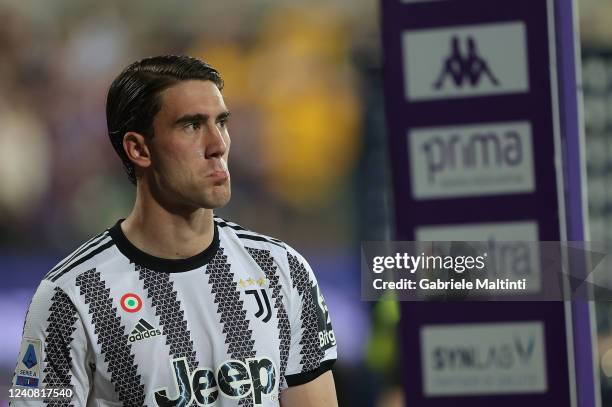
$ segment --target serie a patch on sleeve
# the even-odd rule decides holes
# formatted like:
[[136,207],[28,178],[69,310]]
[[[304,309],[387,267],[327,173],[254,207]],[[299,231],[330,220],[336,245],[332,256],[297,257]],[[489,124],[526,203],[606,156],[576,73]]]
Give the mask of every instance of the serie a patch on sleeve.
[[40,379],[40,368],[42,352],[42,344],[41,340],[28,338],[24,337],[22,341],[19,356],[15,373],[14,386],[34,387],[38,387]]

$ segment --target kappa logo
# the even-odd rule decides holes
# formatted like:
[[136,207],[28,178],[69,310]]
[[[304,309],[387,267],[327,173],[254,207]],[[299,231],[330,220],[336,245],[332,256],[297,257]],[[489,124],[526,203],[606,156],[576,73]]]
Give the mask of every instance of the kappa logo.
[[161,331],[155,328],[145,320],[141,318],[136,325],[128,337],[129,342],[133,342],[143,340],[151,337],[161,335]]
[[498,86],[499,82],[491,70],[486,60],[479,55],[476,42],[473,36],[468,36],[465,43],[467,50],[466,55],[462,54],[460,47],[460,41],[458,35],[453,35],[450,40],[450,54],[444,61],[442,70],[437,80],[432,86],[436,89],[441,89],[446,78],[450,77],[453,83],[457,87],[461,87],[466,82],[473,87],[477,87],[483,75],[487,77],[493,85]]
[[529,92],[529,77],[526,26],[524,21],[514,21],[469,25],[447,26],[402,31],[402,57],[404,80],[404,95],[409,102],[485,96]]

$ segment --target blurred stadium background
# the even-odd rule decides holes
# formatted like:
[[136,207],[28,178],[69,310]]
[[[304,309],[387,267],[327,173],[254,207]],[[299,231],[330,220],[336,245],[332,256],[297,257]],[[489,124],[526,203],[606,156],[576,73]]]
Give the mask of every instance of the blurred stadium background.
[[[303,252],[317,272],[331,311],[341,352],[336,374],[342,405],[373,405],[380,380],[365,367],[365,346],[368,339],[370,305],[360,301],[358,269],[359,241],[366,232],[373,238],[379,237],[383,211],[381,169],[372,160],[384,165],[384,130],[378,30],[378,3],[372,0],[330,2],[282,1],[128,1],[54,0],[47,2],[1,0],[0,9],[0,268],[3,278],[0,288],[0,405],[4,406],[17,355],[24,315],[33,292],[47,269],[89,237],[98,233],[129,213],[135,193],[109,143],[105,123],[105,95],[110,82],[127,64],[146,56],[171,53],[198,56],[219,69],[225,80],[224,96],[233,114],[229,129],[233,141],[230,161],[233,183],[232,204],[217,213],[254,230],[285,240]],[[367,203],[361,198],[370,194],[375,201]]]
[[[317,272],[333,317],[340,353],[335,374],[341,406],[394,406],[398,397],[386,391],[396,385],[401,367],[393,366],[395,307],[383,304],[379,307],[360,301],[359,272],[359,241],[384,239],[390,237],[390,191],[388,187],[378,0],[290,1],[273,0],[216,2],[192,0],[174,1],[0,0],[0,273],[0,406],[4,404],[16,359],[25,311],[37,284],[48,269],[80,243],[128,214],[135,193],[108,141],[104,113],[105,93],[112,79],[126,65],[145,56],[170,53],[199,56],[220,70],[226,82],[224,96],[233,114],[229,129],[233,140],[230,164],[233,181],[233,199],[219,214],[252,229],[284,240],[303,252]],[[580,0],[590,205],[592,241],[612,241],[612,5],[608,0]],[[603,397],[612,392],[612,305],[597,304]]]

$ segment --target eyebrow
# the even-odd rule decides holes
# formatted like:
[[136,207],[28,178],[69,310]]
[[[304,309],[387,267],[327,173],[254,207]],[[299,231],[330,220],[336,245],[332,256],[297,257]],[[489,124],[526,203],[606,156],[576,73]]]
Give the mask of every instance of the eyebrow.
[[[194,114],[188,114],[184,115],[177,119],[174,123],[176,125],[197,122],[206,122],[210,116],[205,114],[198,113]],[[226,120],[230,117],[231,113],[229,110],[227,110],[217,115],[216,120],[217,122],[222,120]]]

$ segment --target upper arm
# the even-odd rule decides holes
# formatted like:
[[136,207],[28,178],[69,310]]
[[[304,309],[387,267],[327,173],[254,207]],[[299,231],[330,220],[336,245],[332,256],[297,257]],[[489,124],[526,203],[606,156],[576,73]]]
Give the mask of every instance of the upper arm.
[[[87,344],[83,325],[75,306],[67,294],[61,288],[43,279],[30,304],[24,325],[22,342],[12,383],[16,388],[69,388],[73,390],[72,403],[85,406],[89,390],[89,367],[87,361]],[[43,405],[43,400],[13,399],[12,405]]]
[[296,252],[288,251],[287,256],[292,288],[292,293],[289,306],[290,312],[291,340],[287,368],[285,374],[286,383],[288,387],[300,386],[313,381],[322,375],[328,373],[337,356],[336,342],[329,313],[324,299],[314,274],[307,262]]
[[315,379],[307,383],[298,386],[290,387],[281,393],[281,406],[300,407],[338,407],[333,376],[331,371],[327,371]]

